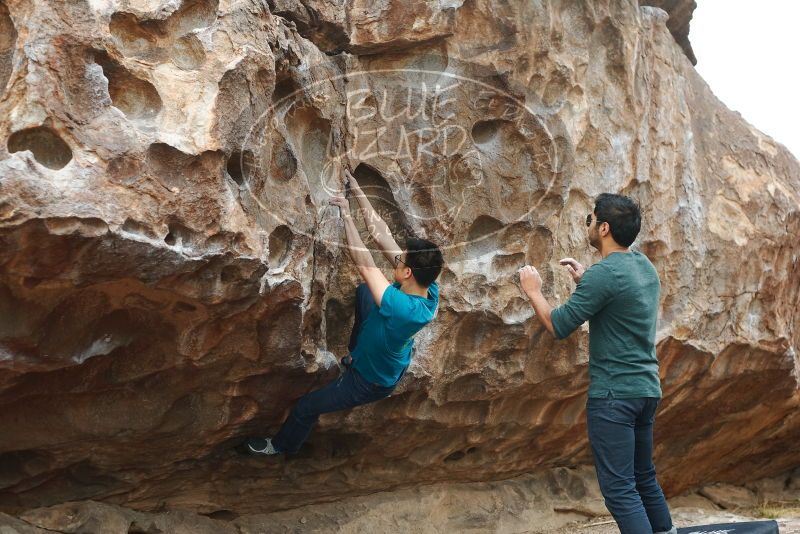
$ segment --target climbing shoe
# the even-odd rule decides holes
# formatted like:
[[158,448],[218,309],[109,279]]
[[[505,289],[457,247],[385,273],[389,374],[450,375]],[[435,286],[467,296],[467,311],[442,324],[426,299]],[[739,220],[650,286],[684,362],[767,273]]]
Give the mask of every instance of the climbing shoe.
[[281,454],[279,450],[274,447],[270,438],[265,438],[253,437],[246,440],[245,447],[248,453],[255,455],[262,455],[269,456]]

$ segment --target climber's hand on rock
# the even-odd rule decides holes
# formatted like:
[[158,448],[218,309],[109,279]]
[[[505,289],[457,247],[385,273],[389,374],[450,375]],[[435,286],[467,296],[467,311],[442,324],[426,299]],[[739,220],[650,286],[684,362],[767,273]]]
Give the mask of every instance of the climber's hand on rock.
[[331,197],[329,200],[329,204],[341,208],[341,216],[350,216],[350,207],[348,199],[344,197]]
[[540,292],[542,287],[542,279],[536,268],[532,266],[527,265],[519,269],[520,283],[523,290],[526,294]]
[[575,283],[579,283],[585,271],[585,269],[582,264],[581,264],[572,258],[564,258],[558,261],[561,266],[566,266]]
[[343,172],[346,187],[350,187],[349,188],[351,192],[357,195],[361,195],[362,193],[360,186],[355,178],[349,170],[345,168]]

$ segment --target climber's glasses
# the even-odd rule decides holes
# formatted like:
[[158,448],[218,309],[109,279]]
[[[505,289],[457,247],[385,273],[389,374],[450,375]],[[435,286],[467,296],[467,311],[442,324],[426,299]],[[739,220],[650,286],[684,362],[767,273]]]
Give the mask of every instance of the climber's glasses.
[[399,264],[402,263],[406,265],[408,265],[399,258],[401,258],[401,254],[399,254],[394,257],[395,261],[395,267],[399,267]]

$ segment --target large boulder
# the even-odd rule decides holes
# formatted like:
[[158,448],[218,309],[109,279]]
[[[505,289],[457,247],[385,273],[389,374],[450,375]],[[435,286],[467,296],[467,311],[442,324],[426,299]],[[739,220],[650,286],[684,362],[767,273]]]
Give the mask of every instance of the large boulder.
[[[469,1],[345,3],[239,0],[3,0],[0,4],[0,416],[0,510],[16,514],[31,508],[87,499],[144,510],[263,512],[429,483],[499,480],[534,471],[591,464],[583,417],[587,379],[587,330],[558,343],[543,329],[516,285],[513,273],[526,262],[540,268],[551,303],[564,303],[574,286],[556,260],[570,255],[587,264],[598,259],[588,246],[583,221],[601,191],[629,194],[641,203],[645,219],[636,246],[654,262],[663,284],[658,341],[665,395],[656,427],[656,454],[662,482],[670,495],[718,481],[738,483],[780,473],[800,464],[797,349],[800,336],[800,166],[790,153],[717,100],[670,33],[666,11],[625,1]],[[442,243],[446,259],[438,318],[417,336],[414,363],[392,398],[344,413],[325,415],[299,459],[268,461],[240,457],[233,448],[247,435],[273,433],[296,398],[336,376],[338,359],[346,354],[357,274],[341,244],[344,235],[335,209],[327,206],[341,164],[351,167],[401,240],[413,233]]]

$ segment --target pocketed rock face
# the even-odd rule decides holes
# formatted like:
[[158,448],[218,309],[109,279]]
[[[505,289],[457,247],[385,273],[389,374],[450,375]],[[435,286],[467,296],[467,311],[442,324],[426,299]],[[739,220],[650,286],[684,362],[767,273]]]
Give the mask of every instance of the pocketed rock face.
[[660,8],[667,12],[669,16],[667,23],[667,27],[692,63],[696,65],[697,61],[693,49],[689,40],[690,27],[690,23],[693,13],[698,4],[693,0],[639,0],[639,4],[643,6],[651,6]]
[[[600,191],[622,192],[639,200],[645,213],[637,248],[652,258],[663,287],[658,342],[665,394],[656,433],[659,475],[671,495],[715,482],[739,483],[785,472],[800,463],[798,406],[800,166],[790,153],[719,103],[668,32],[666,12],[631,2],[441,2],[412,8],[401,2],[331,4],[212,0],[162,2],[158,0],[54,2],[3,0],[0,25],[15,31],[0,38],[0,74],[8,78],[0,97],[0,466],[0,511],[16,514],[32,508],[87,499],[142,510],[178,509],[216,515],[261,513],[424,484],[482,482],[591,463],[583,422],[587,375],[587,332],[556,343],[541,327],[514,282],[514,271],[525,262],[539,267],[551,302],[565,302],[574,285],[556,261],[568,255],[592,264],[583,222]],[[337,244],[344,236],[328,197],[339,190],[333,171],[341,160],[353,169],[401,240],[414,233],[446,245],[439,315],[417,338],[414,362],[393,397],[349,412],[323,416],[307,448],[289,462],[243,458],[232,449],[246,436],[274,432],[297,397],[333,378],[347,347],[357,273]]]

